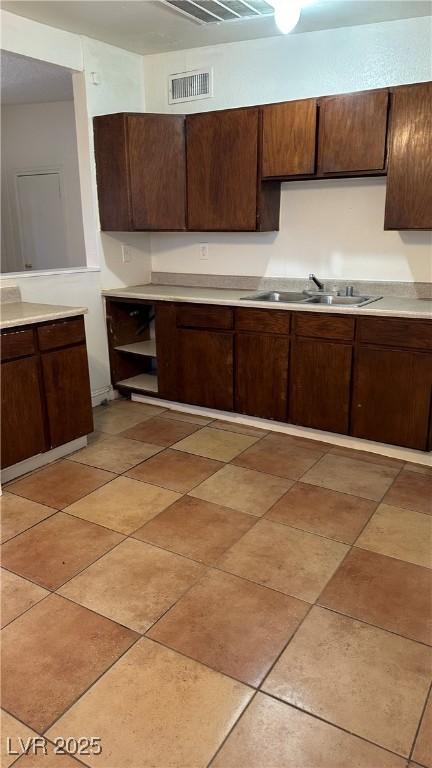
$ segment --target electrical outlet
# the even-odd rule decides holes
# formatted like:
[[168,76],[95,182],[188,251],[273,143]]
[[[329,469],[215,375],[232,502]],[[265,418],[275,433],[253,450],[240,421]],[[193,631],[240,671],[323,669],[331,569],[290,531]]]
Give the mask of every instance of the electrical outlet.
[[130,263],[132,260],[132,253],[131,248],[126,245],[123,244],[121,247],[122,259],[123,264]]
[[200,243],[199,246],[199,260],[206,261],[208,260],[209,256],[209,248],[208,243]]

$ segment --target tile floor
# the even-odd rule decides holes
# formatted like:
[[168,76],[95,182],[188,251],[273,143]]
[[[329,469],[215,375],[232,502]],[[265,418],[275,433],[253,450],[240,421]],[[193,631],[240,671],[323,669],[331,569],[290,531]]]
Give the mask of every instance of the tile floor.
[[[2,766],[24,768],[206,768],[432,768],[432,470],[419,465],[211,419],[121,400],[95,410],[95,432],[88,448],[7,485],[2,498]],[[103,752],[70,757],[53,754],[53,739],[100,737]],[[39,735],[47,737],[48,756],[19,756],[19,740]],[[17,754],[7,754],[6,737]]]

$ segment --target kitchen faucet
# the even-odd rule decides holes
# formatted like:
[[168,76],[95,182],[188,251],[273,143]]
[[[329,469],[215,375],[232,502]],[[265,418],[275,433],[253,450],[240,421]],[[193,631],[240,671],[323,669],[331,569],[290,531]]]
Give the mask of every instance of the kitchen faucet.
[[324,284],[312,273],[310,273],[309,276],[309,280],[313,281],[317,287],[319,291],[323,291],[324,289]]

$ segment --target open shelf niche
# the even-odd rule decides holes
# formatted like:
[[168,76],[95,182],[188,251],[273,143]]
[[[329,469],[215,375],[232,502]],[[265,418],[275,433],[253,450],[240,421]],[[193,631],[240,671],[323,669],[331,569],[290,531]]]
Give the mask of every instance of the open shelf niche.
[[108,298],[106,302],[106,310],[112,382],[113,386],[125,394],[135,392],[150,395],[158,395],[157,362],[155,332],[155,309],[153,303],[145,301],[130,302],[117,298]]

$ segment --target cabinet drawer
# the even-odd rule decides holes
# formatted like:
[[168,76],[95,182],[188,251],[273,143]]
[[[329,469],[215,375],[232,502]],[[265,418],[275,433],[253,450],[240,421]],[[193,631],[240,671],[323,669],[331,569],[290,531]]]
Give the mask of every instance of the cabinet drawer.
[[41,326],[37,328],[39,345],[41,351],[68,346],[73,344],[80,343],[85,341],[85,335],[84,318],[81,316],[77,318],[68,319]]
[[322,314],[305,314],[296,313],[294,316],[294,333],[298,336],[343,340],[352,340],[354,337],[355,319],[352,317],[338,315]]
[[7,360],[31,355],[35,352],[34,339],[34,334],[33,329],[27,329],[23,330],[17,330],[1,333],[1,360]]
[[259,332],[265,332],[281,334],[289,334],[290,328],[291,313],[284,310],[239,308],[235,310],[235,324],[236,330]]
[[177,305],[177,326],[182,327],[220,329],[227,330],[232,329],[233,325],[233,310],[230,308],[201,305]]
[[411,349],[409,348],[432,351],[432,321],[428,320],[408,320],[401,318],[383,318],[361,318],[358,322],[358,340],[363,343],[382,345]]

